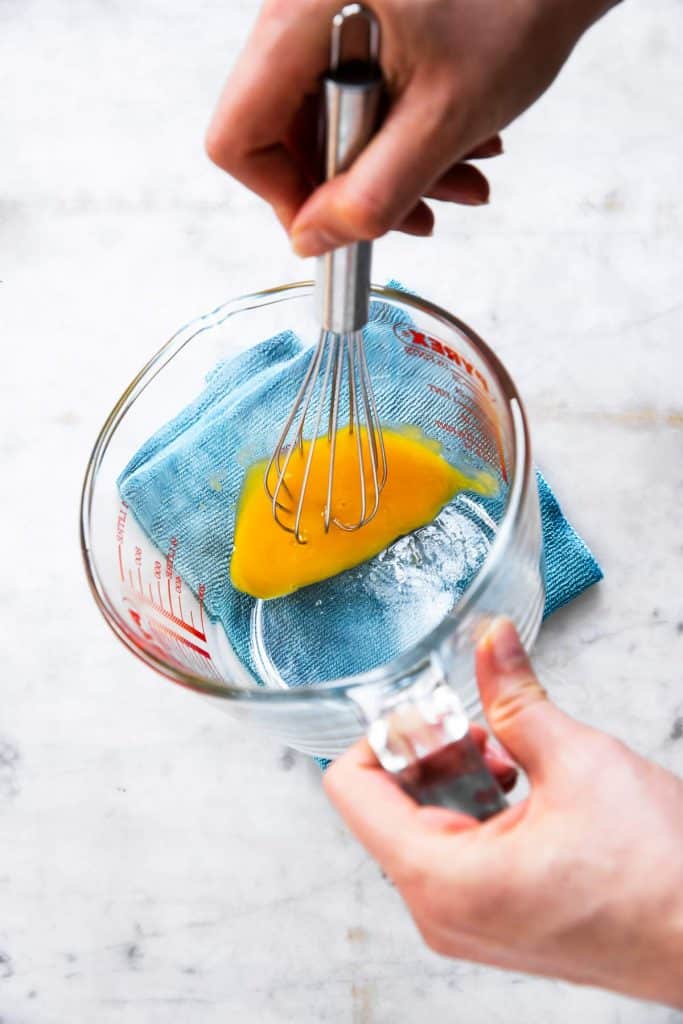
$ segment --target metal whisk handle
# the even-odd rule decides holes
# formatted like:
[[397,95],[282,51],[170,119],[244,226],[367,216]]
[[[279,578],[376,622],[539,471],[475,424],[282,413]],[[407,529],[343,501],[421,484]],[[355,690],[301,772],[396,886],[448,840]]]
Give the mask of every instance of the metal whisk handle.
[[[331,68],[324,80],[325,158],[325,175],[327,180],[348,169],[373,136],[377,128],[382,90],[382,74],[378,63],[379,49],[379,25],[372,11],[360,4],[349,4],[334,18],[332,30]],[[323,329],[340,334],[362,329],[368,321],[371,256],[371,242],[362,241],[337,249],[318,258],[316,296],[319,319]],[[364,50],[363,56],[348,60],[342,59],[346,35],[355,35]],[[359,39],[359,28],[364,38]]]

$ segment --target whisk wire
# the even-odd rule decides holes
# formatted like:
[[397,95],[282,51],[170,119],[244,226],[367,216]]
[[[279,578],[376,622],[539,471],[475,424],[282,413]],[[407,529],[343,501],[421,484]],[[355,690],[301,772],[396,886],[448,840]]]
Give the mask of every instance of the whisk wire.
[[367,413],[368,430],[373,448],[376,464],[381,467],[378,484],[380,493],[386,482],[387,474],[387,461],[383,435],[382,431],[363,344],[362,339],[359,348],[359,364],[361,376],[364,383],[363,392]]
[[331,335],[334,340],[336,350],[330,402],[330,414],[328,424],[328,442],[330,446],[327,491],[324,512],[324,526],[326,533],[329,529],[331,520],[331,509],[333,488],[339,406],[343,366],[344,348],[338,335]]
[[339,521],[335,524],[344,529],[356,529],[363,525],[365,521],[367,499],[366,478],[360,417],[360,404],[357,399],[356,364],[355,352],[360,338],[360,332],[354,332],[349,335],[347,347],[350,399],[350,407],[349,428],[355,434],[359,474],[360,504],[360,515],[358,524],[350,524]]
[[[306,543],[301,531],[301,522],[307,487],[316,446],[319,439],[320,426],[324,405],[323,401],[334,364],[334,353],[335,347],[331,340],[333,336],[328,331],[318,346],[320,363],[326,347],[328,351],[321,391],[321,399],[318,404],[312,435],[309,445],[303,474],[297,506],[293,533],[299,543]],[[309,392],[297,435],[302,437],[306,413],[315,387]]]
[[[292,528],[282,521],[278,514],[278,510],[291,513],[292,509],[280,502],[280,493],[283,489],[292,501],[293,496],[287,485],[285,478],[293,452],[297,446],[302,451],[303,427],[317,379],[324,351],[324,345],[319,344],[314,352],[289,414],[277,442],[264,474],[264,487],[272,502],[273,516],[277,523],[288,532],[295,532]],[[303,411],[293,444],[287,447],[287,439],[303,402]],[[271,489],[271,473],[274,468],[277,475],[275,487]],[[285,452],[284,464],[281,458]]]
[[[308,487],[315,455],[325,437],[321,430],[323,416],[327,413],[328,464],[325,503],[321,511],[326,533],[332,525],[346,532],[353,532],[372,520],[376,514],[387,475],[386,455],[379,418],[364,350],[361,330],[343,334],[327,331],[322,332],[264,475],[265,489],[271,501],[274,520],[286,531],[294,535],[298,543],[306,543],[302,525]],[[333,515],[334,483],[343,386],[348,397],[348,430],[355,452],[358,486],[358,514]],[[286,479],[295,450],[305,460],[300,483],[295,494]],[[343,496],[339,507],[349,508]]]
[[[386,481],[386,459],[383,440],[363,346],[362,334],[359,330],[348,337],[348,349],[350,404],[349,429],[355,436],[359,474],[360,514],[357,522],[347,523],[337,518],[333,520],[335,526],[347,532],[355,531],[370,522],[377,513],[381,491]],[[364,415],[368,455],[372,480],[372,508],[368,511],[368,477],[361,417],[361,411]]]

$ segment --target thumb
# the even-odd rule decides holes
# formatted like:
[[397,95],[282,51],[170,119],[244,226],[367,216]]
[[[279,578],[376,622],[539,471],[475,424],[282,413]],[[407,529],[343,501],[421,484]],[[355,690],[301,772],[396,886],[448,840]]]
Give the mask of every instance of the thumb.
[[497,618],[492,623],[478,645],[476,656],[477,679],[484,708],[490,727],[512,756],[525,770],[532,780],[538,780],[552,763],[557,763],[557,752],[567,745],[581,727],[552,703],[538,680],[513,624],[509,619]]

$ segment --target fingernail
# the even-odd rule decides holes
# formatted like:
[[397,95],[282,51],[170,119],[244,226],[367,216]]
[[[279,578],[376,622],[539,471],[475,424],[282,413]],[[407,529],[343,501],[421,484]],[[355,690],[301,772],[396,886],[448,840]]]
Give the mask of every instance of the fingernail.
[[490,195],[488,187],[485,192],[483,190],[477,193],[471,193],[460,201],[467,205],[476,206],[489,205]]
[[503,140],[499,137],[495,137],[477,149],[477,156],[480,158],[492,157],[501,155],[504,151]]
[[338,246],[342,241],[329,233],[317,228],[304,228],[293,232],[291,240],[292,246],[297,254],[302,257],[318,256]]
[[527,658],[526,653],[520,641],[513,623],[508,618],[498,618],[493,621],[487,633],[487,638],[497,669],[503,673],[509,673],[526,663]]

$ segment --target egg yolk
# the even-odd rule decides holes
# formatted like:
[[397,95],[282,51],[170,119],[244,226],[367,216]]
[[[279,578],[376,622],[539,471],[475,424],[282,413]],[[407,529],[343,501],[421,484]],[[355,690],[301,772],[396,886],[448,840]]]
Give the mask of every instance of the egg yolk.
[[[393,430],[382,428],[388,472],[375,517],[351,533],[331,524],[327,532],[324,526],[324,509],[327,493],[330,444],[326,436],[316,441],[299,528],[305,543],[301,543],[274,520],[272,502],[265,490],[264,481],[267,459],[253,465],[248,469],[238,504],[230,577],[235,588],[257,598],[268,599],[283,596],[349,569],[373,557],[397,539],[432,521],[458,491],[469,490],[485,494],[495,493],[494,480],[481,473],[470,477],[447,463],[437,442],[429,440],[416,428]],[[347,524],[360,519],[360,474],[356,435],[344,426],[336,435],[333,495],[331,505],[332,516]],[[278,500],[287,507],[279,513],[286,526],[293,527],[310,441],[304,441],[303,450],[293,450]],[[374,488],[368,455],[368,438],[363,427],[360,433],[363,447],[368,508],[374,504]],[[278,475],[273,467],[269,479],[272,491]]]

